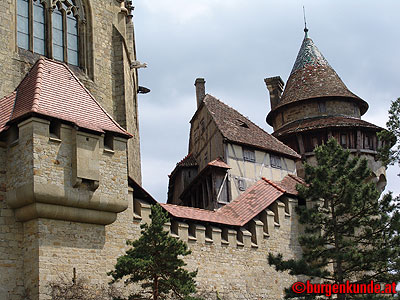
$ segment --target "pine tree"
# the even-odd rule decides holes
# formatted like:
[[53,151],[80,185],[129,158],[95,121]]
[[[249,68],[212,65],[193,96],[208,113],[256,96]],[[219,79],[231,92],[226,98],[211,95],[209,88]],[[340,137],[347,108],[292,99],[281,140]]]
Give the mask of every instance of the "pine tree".
[[379,139],[383,142],[383,146],[378,150],[379,154],[379,158],[385,166],[392,165],[397,162],[400,167],[400,98],[396,99],[398,100],[392,101],[391,106],[389,110],[389,119],[386,124],[388,130],[384,130],[378,133]]
[[[196,292],[195,279],[197,272],[189,272],[183,268],[185,265],[184,261],[177,256],[186,256],[191,253],[186,244],[182,241],[169,235],[167,231],[163,230],[163,226],[168,220],[167,214],[163,210],[160,205],[153,205],[151,209],[151,224],[141,224],[141,236],[138,240],[132,241],[127,241],[128,245],[133,246],[123,256],[119,257],[115,266],[115,269],[107,274],[113,277],[113,282],[124,279],[125,284],[140,282],[143,289],[142,293],[134,294],[130,295],[129,300],[138,299],[151,299],[156,300],[167,299],[170,294],[174,295],[173,299],[195,300],[199,298],[189,296]],[[145,298],[145,294],[151,295]]]
[[[269,254],[268,261],[279,271],[288,271],[292,275],[303,275],[309,279],[321,283],[345,283],[347,280],[354,283],[368,283],[372,280],[378,283],[389,283],[398,282],[400,278],[400,226],[399,199],[393,199],[390,193],[379,200],[379,193],[376,189],[375,184],[370,181],[371,172],[367,165],[367,160],[356,157],[351,158],[349,151],[343,149],[334,139],[330,139],[326,145],[319,146],[315,150],[317,166],[305,165],[305,177],[306,185],[298,186],[299,197],[306,200],[308,205],[299,206],[297,210],[299,221],[304,227],[304,234],[300,236],[299,242],[303,249],[302,259],[296,260],[284,260],[281,254],[275,255]],[[315,295],[296,294],[287,287],[286,292],[286,298],[316,299],[324,299],[327,297]],[[387,299],[387,297],[380,298],[376,295],[363,295],[339,294],[336,299]]]

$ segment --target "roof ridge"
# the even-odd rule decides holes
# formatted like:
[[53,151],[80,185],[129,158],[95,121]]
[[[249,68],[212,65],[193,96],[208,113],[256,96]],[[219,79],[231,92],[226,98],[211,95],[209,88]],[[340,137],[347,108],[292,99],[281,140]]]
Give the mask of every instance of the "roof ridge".
[[278,190],[283,193],[287,193],[286,190],[283,189],[277,185],[277,184],[270,180],[264,177],[262,177],[262,181],[263,180],[269,184],[271,185]]
[[301,178],[296,175],[292,174],[290,174],[286,175],[290,177],[299,183],[300,184],[305,184],[306,182],[301,179]]
[[43,77],[44,61],[43,57],[40,57],[38,61],[37,62],[37,67],[36,65],[37,71],[37,76],[36,80],[35,85],[33,96],[32,109],[33,112],[38,112],[40,95],[41,94]]
[[[207,94],[206,97],[207,97],[208,96],[217,101],[223,105],[234,111],[244,118],[253,125],[264,132],[266,134],[270,136],[275,139],[275,143],[276,142],[285,148],[297,154],[297,152],[295,151],[268,132],[252,121],[248,118],[243,115],[238,111],[232,107],[228,105],[219,99],[214,96],[210,94]],[[210,114],[215,122],[218,129],[219,130],[223,137],[227,138],[224,134],[214,116],[214,114],[210,113]],[[276,150],[268,150],[270,151],[283,154],[283,153],[280,152]],[[207,106],[206,98],[205,97],[203,103]],[[287,152],[286,155],[288,155]]]
[[80,85],[90,97],[94,102],[107,116],[117,127],[126,133],[130,136],[133,137],[133,135],[131,134],[126,130],[111,117],[108,113],[100,104],[91,93],[84,85],[79,79],[65,63],[52,60],[48,59],[45,60],[51,63],[56,63],[62,65],[73,77]]
[[217,213],[218,209],[217,211],[205,209],[199,208],[188,206],[179,205],[167,203],[158,203],[162,206],[170,206],[182,208],[182,207],[185,208],[196,210],[209,212],[213,213]]

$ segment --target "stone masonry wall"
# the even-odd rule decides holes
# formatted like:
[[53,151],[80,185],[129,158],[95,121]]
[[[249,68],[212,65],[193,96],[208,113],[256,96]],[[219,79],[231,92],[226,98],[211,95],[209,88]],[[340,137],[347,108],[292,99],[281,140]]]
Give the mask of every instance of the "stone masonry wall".
[[[136,91],[137,87],[136,76],[134,70],[130,70],[130,61],[135,60],[133,32],[128,32],[125,27],[133,31],[133,26],[125,15],[121,23],[121,3],[116,0],[107,1],[101,0],[84,0],[88,23],[86,33],[88,37],[87,53],[89,69],[87,73],[73,66],[71,68],[105,110],[117,120],[124,120],[123,125],[135,138],[129,142],[130,174],[137,182],[141,182],[139,143],[139,136],[137,122],[137,98]],[[25,76],[39,56],[28,51],[18,49],[16,41],[16,6],[17,0],[2,0],[0,6],[0,97],[7,95],[13,91]],[[121,50],[122,45],[126,45],[121,55],[114,55],[115,33],[112,28],[118,28],[124,35],[118,46]],[[114,104],[121,101],[127,103],[126,109],[120,110],[113,110]],[[122,71],[114,71],[118,64],[124,65]],[[135,126],[128,125],[126,124],[135,124]]]
[[320,113],[318,103],[323,100],[316,101],[310,101],[297,103],[297,104],[286,108],[284,111],[277,114],[273,121],[274,131],[291,122],[311,117],[333,115],[344,115],[356,118],[360,118],[360,112],[358,107],[355,107],[353,103],[349,101],[337,100],[329,100],[325,101],[326,112],[321,112]]
[[[173,234],[186,242],[193,253],[185,258],[190,270],[199,270],[196,278],[199,293],[206,299],[216,299],[216,292],[223,299],[227,300],[242,299],[283,299],[284,288],[289,286],[296,280],[286,273],[278,273],[267,262],[268,253],[282,253],[285,258],[298,258],[301,254],[301,249],[298,243],[299,227],[298,221],[294,211],[297,202],[288,198],[284,203],[277,201],[276,206],[276,216],[269,208],[242,228],[228,228],[197,224],[191,221],[182,223],[178,220],[172,219],[172,226],[165,226]],[[195,235],[189,233],[195,231]]]

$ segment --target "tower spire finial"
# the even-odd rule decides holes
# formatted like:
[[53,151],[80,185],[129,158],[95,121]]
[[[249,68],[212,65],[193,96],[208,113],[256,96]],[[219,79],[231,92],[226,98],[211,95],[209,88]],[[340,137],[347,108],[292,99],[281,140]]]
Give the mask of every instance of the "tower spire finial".
[[308,35],[308,30],[306,22],[306,19],[305,8],[303,4],[303,12],[304,20],[305,28],[304,26],[305,37],[309,36]]

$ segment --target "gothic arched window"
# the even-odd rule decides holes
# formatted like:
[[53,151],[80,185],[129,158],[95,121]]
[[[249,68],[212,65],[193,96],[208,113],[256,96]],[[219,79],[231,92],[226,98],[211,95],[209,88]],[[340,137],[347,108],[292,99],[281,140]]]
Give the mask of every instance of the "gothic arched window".
[[69,64],[84,67],[84,55],[82,54],[85,40],[83,36],[86,22],[83,7],[80,0],[17,0],[17,44],[20,48],[61,61],[67,62]]

